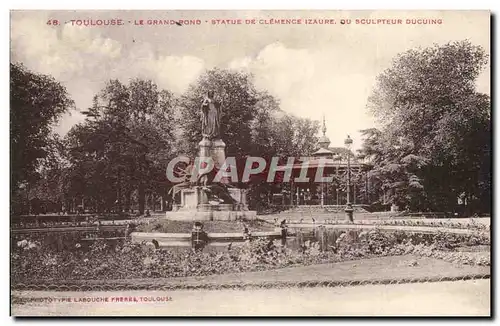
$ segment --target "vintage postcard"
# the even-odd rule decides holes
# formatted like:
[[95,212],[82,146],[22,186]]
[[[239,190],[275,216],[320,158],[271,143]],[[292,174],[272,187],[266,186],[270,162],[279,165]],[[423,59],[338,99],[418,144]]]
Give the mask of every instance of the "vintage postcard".
[[238,11],[157,11],[34,11],[12,10],[10,40],[10,268],[11,316],[491,316],[490,262],[491,166],[490,11],[332,11],[324,10]]

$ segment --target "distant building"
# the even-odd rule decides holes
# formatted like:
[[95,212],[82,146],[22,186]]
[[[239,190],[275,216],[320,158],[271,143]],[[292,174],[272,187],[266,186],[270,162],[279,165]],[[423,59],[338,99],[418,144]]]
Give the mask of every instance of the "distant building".
[[[318,205],[322,206],[331,205],[346,205],[346,175],[348,163],[347,159],[349,154],[351,173],[351,180],[357,180],[352,185],[353,204],[367,203],[366,198],[359,198],[359,192],[366,193],[369,186],[368,181],[369,166],[365,160],[361,160],[351,151],[344,147],[330,147],[331,142],[326,135],[326,125],[325,120],[323,117],[322,135],[319,139],[317,149],[312,155],[301,162],[298,162],[291,167],[283,167],[281,170],[292,169],[292,182],[283,186],[281,193],[274,195],[274,202],[292,206],[303,205]],[[333,181],[329,183],[314,182],[317,171],[319,167],[323,167],[323,176],[328,177],[333,176]],[[307,172],[308,182],[294,182],[295,178],[299,176],[303,167],[307,165]],[[360,182],[364,189],[360,189]]]

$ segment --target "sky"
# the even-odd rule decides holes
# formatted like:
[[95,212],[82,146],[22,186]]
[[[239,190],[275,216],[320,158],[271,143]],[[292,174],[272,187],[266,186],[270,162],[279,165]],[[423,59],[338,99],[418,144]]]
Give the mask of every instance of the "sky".
[[[332,146],[343,146],[343,141],[349,133],[354,140],[353,148],[360,148],[362,140],[358,130],[376,126],[377,122],[366,109],[367,99],[375,85],[376,76],[388,68],[397,54],[413,48],[429,46],[466,39],[490,52],[490,14],[484,11],[284,11],[15,11],[11,12],[11,62],[21,62],[34,72],[52,75],[66,87],[77,108],[63,117],[56,129],[62,136],[75,124],[83,120],[84,116],[78,112],[91,106],[92,98],[109,79],[118,79],[124,82],[136,77],[152,79],[161,87],[181,95],[205,70],[215,67],[236,69],[252,73],[258,88],[269,92],[279,100],[283,110],[298,116],[319,120],[325,115],[327,131]],[[337,24],[297,25],[259,24],[259,20],[288,19],[335,19]],[[79,19],[123,19],[124,26],[77,26],[69,21]],[[201,20],[201,25],[169,25],[155,26],[147,25],[147,20]],[[490,94],[490,72],[488,66],[479,77],[477,85],[479,91]],[[388,19],[402,19],[403,24],[356,24],[356,19]],[[242,25],[211,25],[212,19],[242,19]],[[442,19],[442,24],[406,24],[406,19]],[[256,19],[258,24],[244,24],[246,19]],[[340,24],[340,19],[351,19],[351,24]],[[141,19],[146,25],[135,25]],[[49,20],[61,23],[48,25]]]

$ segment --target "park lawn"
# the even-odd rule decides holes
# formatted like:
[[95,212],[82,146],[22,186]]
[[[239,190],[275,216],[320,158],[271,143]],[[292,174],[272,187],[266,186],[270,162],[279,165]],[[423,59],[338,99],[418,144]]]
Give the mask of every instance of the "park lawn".
[[[190,233],[193,227],[193,222],[189,221],[176,221],[161,219],[162,220],[151,221],[150,223],[142,224],[137,227],[136,231],[141,232],[179,233]],[[244,229],[244,224],[240,221],[202,221],[205,231],[209,233],[243,233]],[[274,231],[274,225],[268,222],[260,220],[244,221],[250,232],[263,231]]]
[[411,255],[404,255],[400,256],[389,256],[313,265],[280,268],[262,271],[200,276],[173,278],[168,281],[170,285],[172,281],[192,285],[208,283],[220,284],[237,283],[248,283],[263,284],[285,282],[289,283],[302,282],[335,281],[339,282],[352,281],[378,281],[390,279],[396,280],[421,278],[456,277],[473,274],[490,273],[490,266],[475,266],[452,263],[436,258]]

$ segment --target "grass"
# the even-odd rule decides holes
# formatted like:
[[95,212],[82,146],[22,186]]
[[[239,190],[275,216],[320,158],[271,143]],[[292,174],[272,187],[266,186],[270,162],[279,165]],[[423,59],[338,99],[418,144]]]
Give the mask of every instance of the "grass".
[[[173,233],[187,233],[191,232],[193,226],[193,222],[183,221],[176,221],[161,219],[137,226],[136,232],[150,232]],[[243,222],[237,221],[204,221],[203,223],[205,231],[209,233],[230,233],[234,232],[243,233],[244,229],[244,225]],[[250,232],[263,231],[273,231],[275,227],[271,224],[261,220],[244,221]]]
[[178,278],[186,283],[201,280],[218,284],[235,282],[262,283],[276,282],[339,281],[376,281],[386,279],[399,279],[433,277],[455,277],[468,274],[479,273],[489,273],[490,268],[486,266],[469,266],[453,264],[436,258],[411,255],[390,256],[314,265],[282,268],[271,270],[230,274],[213,275],[202,277],[190,277]]

